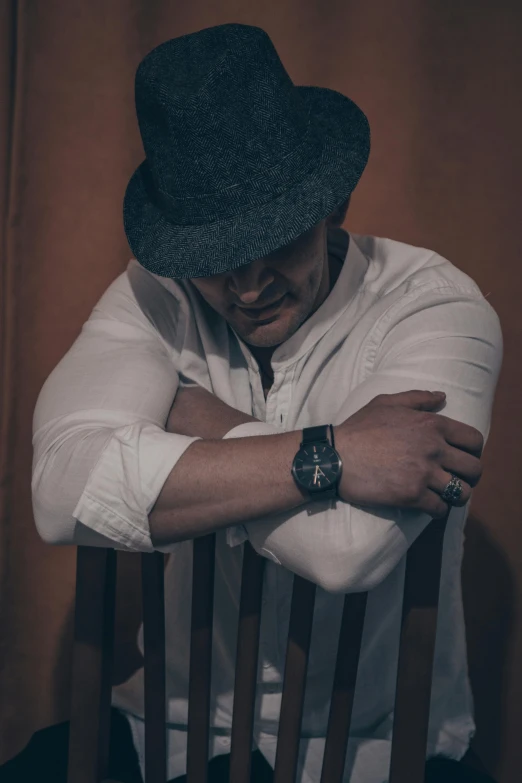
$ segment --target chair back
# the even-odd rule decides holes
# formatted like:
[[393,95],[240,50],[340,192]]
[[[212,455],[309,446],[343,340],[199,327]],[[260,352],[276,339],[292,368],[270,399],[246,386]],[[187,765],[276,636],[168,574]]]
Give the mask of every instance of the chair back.
[[[79,546],[77,554],[76,599],[68,773],[68,783],[101,783],[106,780],[109,746],[116,573],[116,550]],[[424,777],[442,556],[446,517],[431,521],[407,552],[393,729],[389,783],[423,783]],[[187,783],[207,783],[214,586],[215,533],[198,538],[193,541],[193,578],[187,746]],[[248,783],[250,774],[264,569],[265,561],[247,542],[244,546],[231,737],[230,783]],[[163,553],[141,553],[144,646],[145,756],[146,783],[167,783],[164,584],[164,557]],[[274,775],[274,783],[295,783],[297,765],[316,585],[294,574],[293,587]],[[344,770],[368,593],[345,594],[320,783],[341,783]]]

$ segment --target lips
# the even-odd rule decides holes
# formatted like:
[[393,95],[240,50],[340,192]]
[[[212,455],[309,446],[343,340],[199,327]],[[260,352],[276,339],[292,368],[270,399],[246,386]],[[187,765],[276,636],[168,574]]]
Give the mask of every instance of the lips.
[[259,320],[268,318],[275,314],[278,310],[286,298],[286,294],[275,302],[269,306],[265,308],[259,309],[251,309],[239,307],[238,309],[248,317],[255,320]]

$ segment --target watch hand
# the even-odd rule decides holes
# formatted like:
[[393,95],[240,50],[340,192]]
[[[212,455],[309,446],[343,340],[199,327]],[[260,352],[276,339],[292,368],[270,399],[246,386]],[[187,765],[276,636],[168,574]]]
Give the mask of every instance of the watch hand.
[[317,483],[317,480],[319,472],[320,472],[323,477],[325,475],[318,465],[316,465],[314,477],[314,484]]

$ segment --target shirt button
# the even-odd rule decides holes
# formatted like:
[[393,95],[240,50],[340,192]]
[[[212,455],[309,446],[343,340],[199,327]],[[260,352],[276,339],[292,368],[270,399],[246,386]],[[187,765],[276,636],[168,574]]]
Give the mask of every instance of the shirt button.
[[222,737],[222,743],[227,746],[230,745],[231,741],[229,737]]

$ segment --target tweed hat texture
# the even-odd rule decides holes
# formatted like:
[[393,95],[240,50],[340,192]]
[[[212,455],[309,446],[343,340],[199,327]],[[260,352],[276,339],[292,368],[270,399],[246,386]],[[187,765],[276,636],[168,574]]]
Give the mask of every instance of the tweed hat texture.
[[205,277],[240,267],[287,244],[327,216],[353,192],[364,170],[370,153],[370,127],[364,112],[349,98],[335,90],[312,86],[295,86],[286,71],[268,34],[258,27],[232,23],[212,27],[166,41],[151,51],[138,65],[135,82],[136,111],[146,158],[130,178],[125,194],[123,210],[125,231],[131,250],[141,265],[156,275],[172,278]]

